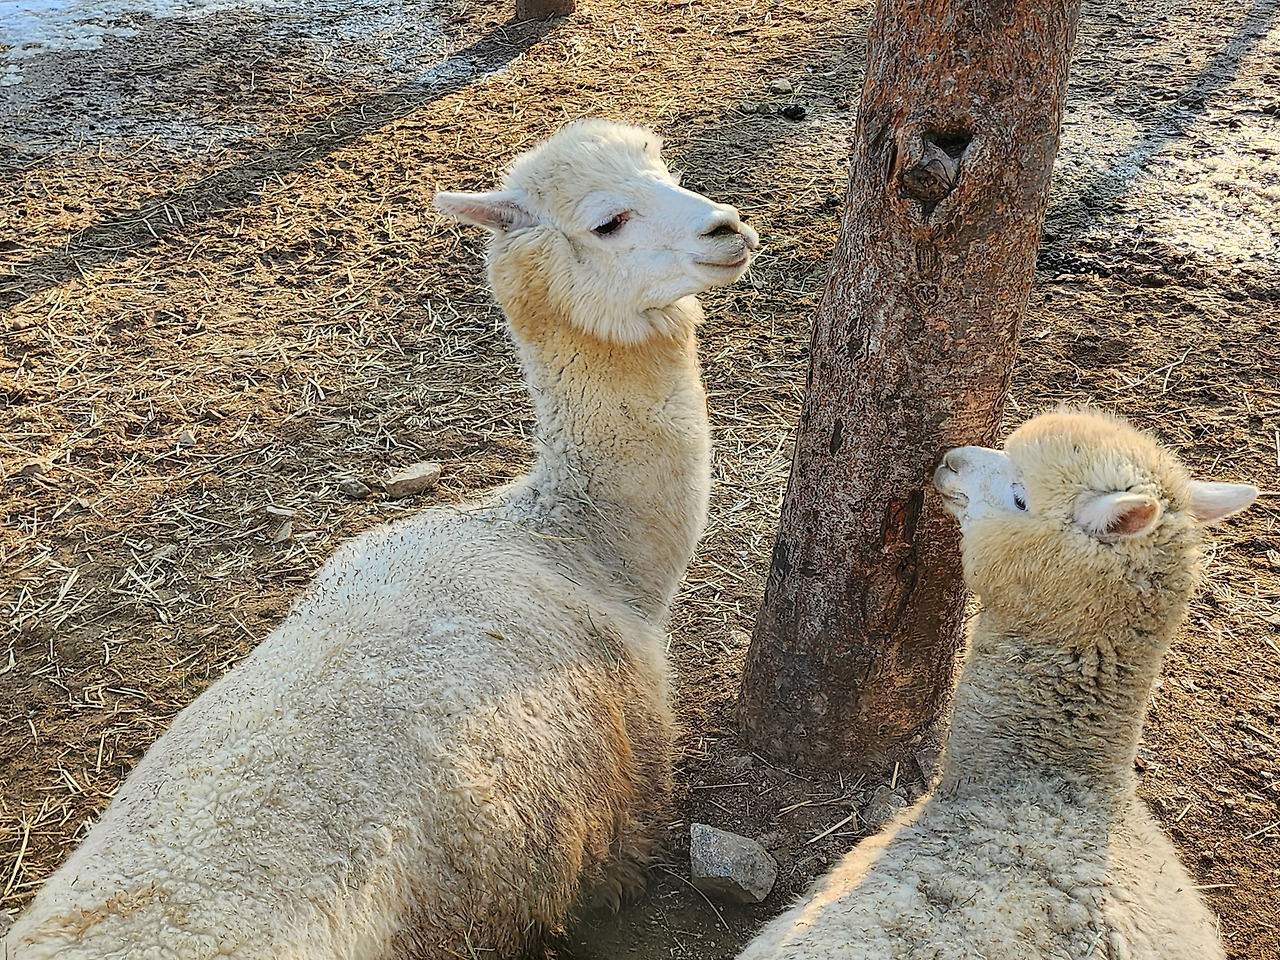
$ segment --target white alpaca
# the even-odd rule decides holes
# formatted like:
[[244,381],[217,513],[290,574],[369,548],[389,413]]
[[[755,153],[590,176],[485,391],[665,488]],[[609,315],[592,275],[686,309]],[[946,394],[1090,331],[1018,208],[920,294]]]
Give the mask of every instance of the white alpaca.
[[1211,960],[1224,957],[1215,922],[1169,843],[1137,796],[1133,765],[1146,701],[1163,655],[1185,615],[1198,573],[1200,527],[1248,507],[1258,492],[1248,485],[1193,482],[1173,456],[1117,418],[1097,413],[1062,411],[1033,419],[1008,438],[1004,453],[970,446],[947,453],[934,483],[960,524],[966,582],[982,601],[958,687],[942,779],[936,790],[878,834],[863,841],[797,904],[765,928],[739,957],[839,960]]
[[709,491],[709,435],[696,351],[697,293],[740,277],[759,241],[733,210],[678,187],[659,158],[660,139],[641,129],[590,121],[572,125],[514,162],[500,193],[437,195],[440,210],[491,230],[490,275],[510,323],[539,419],[538,458],[533,472],[488,503],[433,511],[360,537],[338,550],[269,639],[180,714],[138,765],[87,838],[41,890],[1,944],[6,960],[79,960],[230,957],[257,960],[498,957],[523,951],[560,923],[584,894],[614,900],[641,879],[670,783],[672,731],[663,633],[668,604],[704,525]]

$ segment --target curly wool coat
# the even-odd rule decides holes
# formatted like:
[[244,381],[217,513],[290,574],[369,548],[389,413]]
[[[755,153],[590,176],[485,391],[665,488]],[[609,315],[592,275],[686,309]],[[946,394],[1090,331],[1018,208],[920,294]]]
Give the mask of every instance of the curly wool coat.
[[[1005,455],[977,450],[999,466],[1007,508],[975,510],[961,506],[965,581],[981,599],[956,695],[942,779],[931,794],[854,848],[834,870],[749,944],[738,960],[924,960],[1211,960],[1224,957],[1215,919],[1137,794],[1133,766],[1145,703],[1161,662],[1186,611],[1198,575],[1199,523],[1245,507],[1256,492],[1247,486],[1225,491],[1231,507],[1202,510],[1196,498],[1212,485],[1196,485],[1168,452],[1115,417],[1066,410],[1033,419],[1008,438]],[[1128,508],[1140,535],[1102,535],[1080,519],[1097,515],[1099,501]],[[955,483],[957,504],[979,496]],[[994,480],[980,493],[995,502]]]
[[[752,244],[739,236],[741,270],[718,265],[733,252],[724,233],[703,242],[705,217],[690,225],[677,267],[689,274],[661,304],[642,299],[629,315],[615,301],[627,295],[626,276],[598,278],[594,294],[552,283],[547,273],[565,270],[558,211],[529,204],[525,229],[496,229],[489,258],[538,416],[537,463],[531,474],[486,503],[436,509],[358,538],[336,552],[271,637],[181,713],[133,771],[106,812],[0,943],[5,960],[265,960],[498,957],[522,953],[586,896],[614,902],[640,884],[670,787],[672,736],[664,626],[669,603],[705,523],[710,481],[709,429],[694,336],[701,309],[690,294],[741,275]],[[509,188],[568,169],[580,186],[627,171],[702,213],[732,211],[678,188],[656,154],[658,139],[644,130],[599,123],[571,126],[516,164]],[[625,337],[583,323],[581,312],[594,302],[607,302],[628,324]],[[683,265],[706,249],[720,258],[710,267]]]

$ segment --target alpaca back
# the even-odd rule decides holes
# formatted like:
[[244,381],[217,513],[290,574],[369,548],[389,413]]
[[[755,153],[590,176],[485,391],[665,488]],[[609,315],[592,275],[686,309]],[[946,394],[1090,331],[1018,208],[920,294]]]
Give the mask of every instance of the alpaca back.
[[[120,934],[170,945],[165,956],[309,956],[447,955],[470,946],[510,954],[557,924],[584,884],[602,878],[620,837],[640,846],[652,839],[654,807],[670,786],[671,718],[666,704],[661,632],[623,605],[594,596],[557,573],[537,537],[521,538],[486,515],[432,513],[365,535],[342,548],[272,636],[182,713],[138,765],[99,824],[62,870],[76,882],[39,897],[6,939],[10,960],[114,956],[109,945]],[[47,947],[24,951],[23,937],[52,923],[63,934]],[[137,834],[165,834],[163,845],[137,844]],[[137,878],[122,890],[120,876]]]
[[[47,883],[2,943],[8,960],[199,960],[447,958],[521,953],[565,919],[585,893],[614,904],[641,881],[670,790],[672,730],[663,634],[668,607],[706,518],[710,465],[707,414],[696,357],[697,294],[741,277],[760,241],[733,209],[679,187],[663,163],[652,131],[596,121],[570,125],[516,162],[499,192],[436,194],[437,208],[492,232],[488,261],[538,418],[535,469],[488,505],[434,510],[341,547],[276,631],[246,660],[188,707],[146,755],[82,845]],[[536,297],[505,297],[507,283]]]

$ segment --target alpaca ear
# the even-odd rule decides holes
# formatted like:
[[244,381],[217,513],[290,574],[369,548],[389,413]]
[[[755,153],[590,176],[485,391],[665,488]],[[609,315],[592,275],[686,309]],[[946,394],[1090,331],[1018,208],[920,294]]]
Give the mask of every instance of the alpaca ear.
[[522,195],[513,192],[493,191],[482,193],[438,192],[433,199],[434,206],[444,214],[462,222],[481,227],[496,233],[533,225],[537,220],[522,204]]
[[1196,520],[1205,524],[1211,524],[1242,511],[1251,505],[1259,494],[1258,489],[1252,485],[1221,482],[1193,481],[1188,486],[1191,513]]
[[1090,500],[1077,506],[1076,513],[1077,519],[1086,532],[1097,539],[1110,540],[1140,536],[1150,531],[1163,513],[1160,501],[1150,495],[1116,492]]

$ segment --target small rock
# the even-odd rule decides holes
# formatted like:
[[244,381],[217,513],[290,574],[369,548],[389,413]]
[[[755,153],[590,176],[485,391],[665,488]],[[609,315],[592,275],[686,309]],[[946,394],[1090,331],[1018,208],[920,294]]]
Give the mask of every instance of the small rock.
[[359,479],[353,478],[347,478],[342,480],[338,484],[338,490],[344,495],[350,498],[360,500],[367,498],[372,492],[371,488]]
[[758,103],[756,106],[756,113],[761,116],[767,116],[772,115],[777,112],[774,105],[767,103]]
[[901,810],[908,806],[907,801],[887,786],[882,784],[873,791],[862,810],[862,823],[870,834],[879,830]]
[[771,93],[782,95],[790,95],[793,91],[793,86],[788,80],[779,78],[774,80],[770,83],[768,88]]
[[25,463],[19,470],[19,475],[24,477],[37,476],[41,476],[52,471],[53,467],[52,460],[45,458],[36,458]]
[[697,888],[707,894],[742,903],[759,903],[770,893],[777,878],[778,866],[773,857],[756,841],[700,823],[692,823],[690,829],[690,853],[692,881]]
[[739,111],[744,114],[753,114],[757,112],[759,106],[757,103],[750,101],[743,101],[738,106]]
[[942,759],[942,752],[935,748],[923,748],[915,753],[914,758],[922,776],[926,782],[930,782],[940,771]]
[[292,523],[291,519],[285,519],[276,530],[272,537],[272,543],[282,543],[287,541],[292,538]]
[[435,487],[441,475],[441,465],[435,462],[421,462],[408,465],[392,475],[384,484],[387,495],[394,499],[399,499],[429,490]]
[[799,104],[790,104],[783,108],[781,112],[782,116],[788,120],[797,121],[803,120],[807,115],[807,111],[805,107]]
[[188,448],[194,446],[196,442],[195,438],[190,430],[183,430],[177,441],[178,447]]

